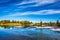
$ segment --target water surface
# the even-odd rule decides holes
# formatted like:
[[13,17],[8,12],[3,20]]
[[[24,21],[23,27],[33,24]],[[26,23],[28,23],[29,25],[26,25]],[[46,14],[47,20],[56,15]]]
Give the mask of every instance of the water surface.
[[24,27],[18,28],[9,28],[11,29],[7,28],[5,29],[0,27],[0,40],[60,40],[60,33],[58,32],[56,32],[46,28],[22,28]]

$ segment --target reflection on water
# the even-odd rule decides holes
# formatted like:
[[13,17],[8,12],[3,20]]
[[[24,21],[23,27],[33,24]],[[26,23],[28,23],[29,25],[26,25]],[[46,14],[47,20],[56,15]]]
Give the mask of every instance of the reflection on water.
[[0,40],[60,40],[60,33],[53,31],[49,29],[43,28],[34,28],[36,27],[32,28],[34,27],[28,28],[23,28],[25,27],[17,28],[12,28],[12,26],[9,30],[8,28],[4,29],[5,28],[0,27]]

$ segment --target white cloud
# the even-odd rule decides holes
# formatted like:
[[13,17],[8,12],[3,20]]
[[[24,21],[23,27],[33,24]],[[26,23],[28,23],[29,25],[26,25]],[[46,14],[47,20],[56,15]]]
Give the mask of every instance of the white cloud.
[[23,17],[21,16],[33,15],[49,15],[56,14],[60,14],[60,10],[42,10],[33,12],[32,11],[24,12],[20,13],[22,12],[10,13],[8,15],[2,16],[0,18],[3,18],[10,17],[8,18],[12,17],[12,18],[20,16]]
[[[24,1],[16,5],[20,5],[32,3],[36,3],[36,4],[28,6],[28,7],[33,6],[38,6],[48,4],[56,2],[55,0],[32,0],[28,1]],[[27,7],[26,5],[25,7]]]
[[[44,4],[50,4],[50,3],[54,3],[55,2],[55,0],[34,0],[34,2],[38,3],[35,6],[44,5]],[[32,0],[33,1],[33,0]]]
[[56,14],[60,13],[60,10],[43,10],[39,11],[33,12],[30,11],[22,13],[20,12],[15,13],[7,15],[8,16],[19,16],[30,15],[45,15]]
[[25,4],[34,3],[30,1],[26,2],[23,1],[23,2],[17,4],[17,5],[21,5]]

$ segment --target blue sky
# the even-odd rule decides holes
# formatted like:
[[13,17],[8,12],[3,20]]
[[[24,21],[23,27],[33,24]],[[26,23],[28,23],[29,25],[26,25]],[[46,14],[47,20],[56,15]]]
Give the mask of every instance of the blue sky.
[[60,0],[0,0],[0,20],[27,20],[35,22],[43,21],[46,22],[53,21],[60,20]]

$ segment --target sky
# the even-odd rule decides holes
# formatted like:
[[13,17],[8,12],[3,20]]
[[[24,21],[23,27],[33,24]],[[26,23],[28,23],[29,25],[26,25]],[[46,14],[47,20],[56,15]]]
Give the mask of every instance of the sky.
[[41,21],[46,22],[53,21],[53,22],[57,20],[59,20],[60,22],[60,0],[0,0],[0,20],[26,20],[36,22],[40,22]]

